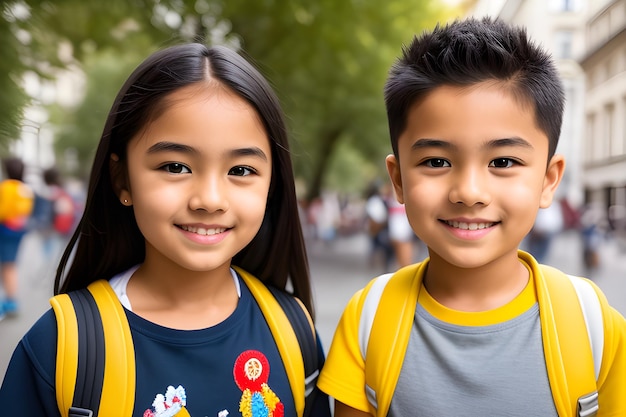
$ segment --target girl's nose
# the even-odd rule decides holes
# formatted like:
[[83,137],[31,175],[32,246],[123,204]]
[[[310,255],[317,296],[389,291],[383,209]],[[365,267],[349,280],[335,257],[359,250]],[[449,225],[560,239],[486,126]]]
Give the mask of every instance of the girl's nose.
[[203,180],[199,180],[194,183],[192,187],[191,194],[189,198],[189,208],[192,210],[203,210],[208,212],[225,211],[229,209],[229,204],[226,179],[216,178],[211,177]]

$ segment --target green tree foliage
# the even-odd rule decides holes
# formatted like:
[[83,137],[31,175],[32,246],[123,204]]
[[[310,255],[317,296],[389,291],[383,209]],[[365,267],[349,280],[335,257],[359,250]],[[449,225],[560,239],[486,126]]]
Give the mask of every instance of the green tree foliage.
[[19,127],[21,122],[23,110],[28,101],[28,97],[20,84],[20,79],[21,75],[26,68],[19,57],[22,52],[22,46],[18,40],[13,29],[16,18],[6,4],[1,8],[2,14],[0,21],[0,122],[0,144],[3,148],[12,140],[16,139],[19,134]]
[[[449,19],[451,11],[441,7],[441,2],[428,0],[390,0],[383,2],[371,0],[269,0],[252,2],[245,0],[227,0],[218,9],[221,24],[226,24],[237,37],[242,48],[269,78],[276,87],[286,112],[294,144],[294,159],[296,172],[308,185],[307,198],[313,198],[326,186],[348,190],[361,187],[368,178],[381,173],[383,156],[390,152],[382,91],[387,71],[400,52],[402,44],[409,42],[414,35],[442,20]],[[211,33],[211,28],[205,28],[197,34],[204,36]]]
[[68,64],[58,53],[60,44],[71,45],[71,63],[80,65],[88,78],[84,102],[76,109],[54,109],[52,120],[58,127],[58,146],[76,148],[82,165],[88,166],[114,94],[133,67],[156,48],[179,42],[193,40],[209,44],[224,43],[241,48],[273,84],[282,101],[293,141],[293,156],[296,172],[307,186],[307,198],[313,198],[326,186],[347,190],[358,190],[375,175],[381,175],[384,168],[383,157],[390,151],[382,90],[387,71],[405,44],[416,34],[451,15],[437,0],[261,0],[109,0],[105,2],[94,0],[21,0],[30,10],[29,19],[10,24],[31,34],[26,54],[28,65],[40,68],[57,68]]

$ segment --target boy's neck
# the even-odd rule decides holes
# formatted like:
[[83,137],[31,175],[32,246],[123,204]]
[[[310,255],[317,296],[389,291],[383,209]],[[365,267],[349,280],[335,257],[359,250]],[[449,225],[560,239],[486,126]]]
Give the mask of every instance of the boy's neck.
[[530,273],[517,256],[502,258],[479,268],[460,268],[450,264],[432,253],[424,279],[423,285],[432,297],[441,304],[453,310],[472,312],[488,311],[505,305],[517,297],[524,289],[528,283]]

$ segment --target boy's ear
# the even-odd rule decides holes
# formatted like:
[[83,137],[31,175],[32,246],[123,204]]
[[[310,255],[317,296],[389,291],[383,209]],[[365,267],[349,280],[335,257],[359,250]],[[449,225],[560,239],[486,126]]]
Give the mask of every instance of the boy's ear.
[[398,202],[401,204],[404,204],[402,180],[399,163],[395,155],[391,154],[386,157],[385,161],[388,173],[394,188],[394,193]]
[[563,177],[565,169],[565,158],[561,155],[555,154],[551,159],[548,165],[544,179],[542,193],[540,201],[540,208],[546,208],[551,205],[554,195]]
[[131,205],[131,195],[129,190],[125,166],[123,162],[120,162],[119,157],[117,154],[112,153],[109,162],[109,169],[111,178],[111,182],[115,193],[122,204],[127,206]]

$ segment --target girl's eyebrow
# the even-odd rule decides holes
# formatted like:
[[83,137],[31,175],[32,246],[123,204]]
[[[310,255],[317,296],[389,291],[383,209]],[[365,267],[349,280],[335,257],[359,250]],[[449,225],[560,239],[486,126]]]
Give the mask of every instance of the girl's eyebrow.
[[268,161],[267,155],[260,148],[256,147],[249,147],[247,148],[241,148],[235,149],[229,152],[233,157],[240,156],[254,156],[259,158],[265,161]]
[[[196,148],[183,144],[166,141],[161,141],[150,146],[147,151],[148,154],[153,154],[161,152],[177,152],[191,154],[198,154],[199,152]],[[243,156],[254,156],[266,161],[268,161],[267,155],[259,147],[248,147],[246,148],[239,148],[229,151],[230,156],[234,157]]]
[[178,143],[166,141],[160,141],[151,146],[147,151],[148,154],[152,154],[162,152],[176,152],[187,153],[191,154],[192,153],[199,153],[196,149],[190,146]]

